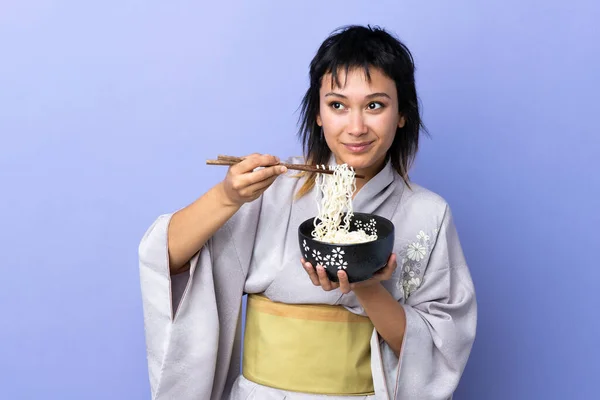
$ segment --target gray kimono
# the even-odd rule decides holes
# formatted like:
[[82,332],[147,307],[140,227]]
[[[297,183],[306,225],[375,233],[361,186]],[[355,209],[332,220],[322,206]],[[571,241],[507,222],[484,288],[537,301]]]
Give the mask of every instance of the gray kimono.
[[[172,214],[160,216],[146,232],[139,245],[139,260],[151,393],[154,400],[178,400],[313,399],[326,398],[330,400],[356,397],[325,396],[291,393],[258,385],[240,376],[241,301],[244,293],[263,293],[273,301],[291,303],[338,304],[357,314],[366,315],[353,293],[344,295],[337,290],[327,292],[312,284],[300,262],[301,255],[297,237],[297,228],[301,222],[318,214],[314,192],[298,200],[292,198],[304,181],[291,172],[280,177],[260,198],[243,206],[205,245],[193,258],[189,272],[170,277],[167,250],[167,228]],[[406,315],[406,330],[399,359],[374,330],[371,340],[371,365],[376,395],[365,397],[389,400],[450,399],[457,386],[469,356],[476,332],[477,309],[474,288],[448,205],[441,197],[415,184],[408,188],[389,163],[359,191],[353,201],[354,211],[379,214],[391,220],[396,228],[394,251],[397,255],[398,266],[392,278],[383,285],[403,305]],[[302,163],[303,159],[295,158],[292,162]]]

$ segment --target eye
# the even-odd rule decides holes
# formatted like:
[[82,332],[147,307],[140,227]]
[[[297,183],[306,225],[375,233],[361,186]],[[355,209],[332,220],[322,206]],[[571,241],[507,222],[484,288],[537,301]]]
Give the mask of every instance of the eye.
[[385,106],[382,103],[378,102],[372,102],[367,106],[369,110],[376,110],[380,108],[382,108]]
[[331,104],[330,102],[330,107],[331,107],[336,110],[342,110],[344,109],[344,105],[342,103],[338,102],[332,102]]

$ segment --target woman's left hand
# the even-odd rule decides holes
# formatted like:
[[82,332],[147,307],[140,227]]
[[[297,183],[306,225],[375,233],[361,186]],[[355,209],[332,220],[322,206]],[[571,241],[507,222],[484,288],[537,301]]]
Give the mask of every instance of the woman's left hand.
[[356,289],[370,286],[376,283],[390,279],[397,266],[396,256],[393,252],[388,259],[386,266],[373,275],[371,278],[365,281],[353,283],[349,283],[347,273],[341,269],[337,273],[339,282],[332,282],[327,276],[325,269],[322,265],[319,265],[315,268],[303,258],[301,260],[303,266],[312,282],[316,286],[321,286],[323,290],[330,291],[339,288],[345,294]]

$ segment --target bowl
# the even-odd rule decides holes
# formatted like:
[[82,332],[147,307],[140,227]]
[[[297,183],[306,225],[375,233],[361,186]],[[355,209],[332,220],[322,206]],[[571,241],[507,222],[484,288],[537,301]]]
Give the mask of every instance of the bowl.
[[331,281],[338,282],[337,272],[341,270],[345,271],[350,283],[363,281],[370,278],[387,264],[388,259],[393,250],[395,229],[393,224],[390,220],[374,214],[360,213],[355,212],[351,220],[349,232],[356,231],[360,227],[370,234],[375,232],[378,237],[375,241],[361,243],[345,244],[326,243],[316,240],[312,235],[315,217],[308,219],[299,225],[298,234],[301,255],[314,266],[321,265],[325,267],[327,275]]

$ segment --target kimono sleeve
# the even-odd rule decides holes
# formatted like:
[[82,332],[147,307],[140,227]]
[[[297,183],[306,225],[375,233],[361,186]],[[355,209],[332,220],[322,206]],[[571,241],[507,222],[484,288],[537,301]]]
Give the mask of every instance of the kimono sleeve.
[[475,338],[477,318],[477,307],[474,286],[461,247],[449,207],[446,205],[445,211],[436,242],[432,250],[420,287],[410,293],[403,305],[406,316],[406,328],[399,359],[385,342],[380,342],[379,347],[385,381],[390,399],[433,400],[451,399],[466,365]]
[[239,326],[243,288],[254,243],[262,198],[245,204],[203,247],[191,260],[189,271],[175,276],[170,276],[167,240],[169,223],[173,214],[166,214],[158,217],[145,233],[139,245],[139,265],[150,387],[153,400],[172,399],[221,399],[239,373],[240,333]]

